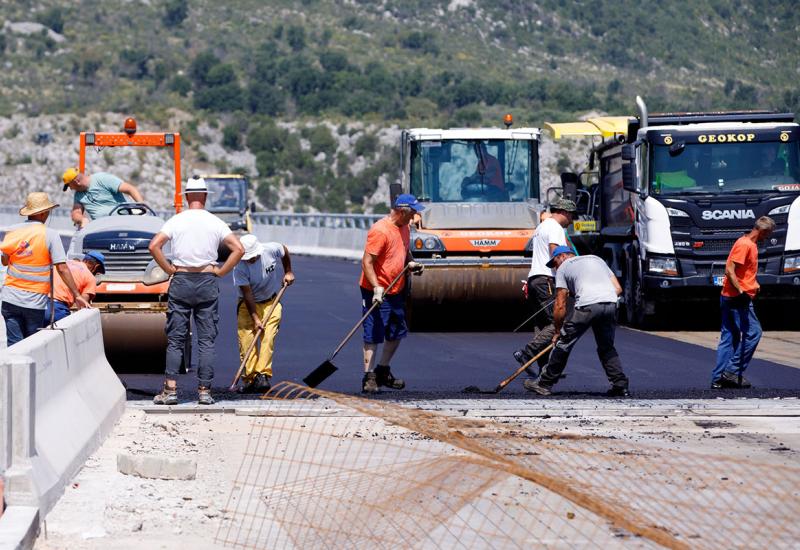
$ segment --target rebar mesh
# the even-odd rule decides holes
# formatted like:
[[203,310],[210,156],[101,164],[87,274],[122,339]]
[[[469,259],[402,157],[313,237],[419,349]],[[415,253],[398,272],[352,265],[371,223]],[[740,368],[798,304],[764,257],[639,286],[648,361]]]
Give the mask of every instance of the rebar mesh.
[[[559,434],[532,422],[501,422],[452,416],[283,383],[264,396],[266,408],[275,407],[275,414],[255,418],[245,455],[227,505],[228,519],[221,524],[215,541],[233,548],[520,548],[543,547],[796,548],[800,542],[800,466],[684,451],[610,437]],[[277,408],[292,402],[284,414]]]

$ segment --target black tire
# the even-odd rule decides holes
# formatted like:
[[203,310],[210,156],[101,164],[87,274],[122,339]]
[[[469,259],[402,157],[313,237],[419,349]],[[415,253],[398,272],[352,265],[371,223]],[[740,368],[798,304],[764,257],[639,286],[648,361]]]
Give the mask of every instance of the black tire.
[[626,257],[627,271],[623,292],[625,300],[625,322],[630,326],[642,329],[646,329],[652,326],[654,319],[654,315],[647,313],[648,305],[643,285],[641,274],[641,264],[638,257]]

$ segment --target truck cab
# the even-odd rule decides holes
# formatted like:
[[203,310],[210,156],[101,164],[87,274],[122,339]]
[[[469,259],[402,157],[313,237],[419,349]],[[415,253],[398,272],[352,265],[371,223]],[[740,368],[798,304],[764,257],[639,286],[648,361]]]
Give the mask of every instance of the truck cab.
[[[800,292],[800,130],[792,114],[763,111],[648,114],[644,101],[638,98],[639,117],[608,117],[614,124],[611,132],[594,123],[595,133],[584,133],[602,138],[590,151],[590,169],[596,166],[595,211],[598,238],[594,246],[585,251],[602,255],[623,282],[626,320],[633,325],[646,325],[660,304],[686,300],[715,301],[724,280],[725,261],[735,241],[750,230],[760,216],[770,216],[776,223],[776,230],[767,242],[759,243],[759,278],[762,299],[797,299]],[[569,124],[547,124],[556,137],[575,134]]]

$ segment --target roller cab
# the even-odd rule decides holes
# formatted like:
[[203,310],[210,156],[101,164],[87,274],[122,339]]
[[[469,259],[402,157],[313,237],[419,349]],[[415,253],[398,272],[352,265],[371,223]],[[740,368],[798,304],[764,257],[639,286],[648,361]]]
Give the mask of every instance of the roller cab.
[[530,268],[531,240],[539,215],[538,128],[490,129],[413,129],[402,132],[402,159],[401,184],[395,191],[413,193],[427,207],[412,225],[410,248],[415,259],[425,265],[424,276],[412,278],[408,304],[412,328],[420,326],[421,310],[462,307],[466,302],[488,316],[492,311],[522,304],[521,281],[526,279]]

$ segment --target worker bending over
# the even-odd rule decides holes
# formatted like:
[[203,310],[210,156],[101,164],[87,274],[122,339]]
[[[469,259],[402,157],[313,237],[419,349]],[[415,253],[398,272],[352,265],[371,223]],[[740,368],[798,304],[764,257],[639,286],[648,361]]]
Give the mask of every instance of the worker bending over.
[[[105,259],[102,253],[95,251],[87,252],[81,261],[73,260],[67,260],[67,266],[71,273],[80,294],[87,302],[92,302],[96,293],[96,282],[95,275],[105,273]],[[45,311],[44,322],[45,327],[52,321],[58,321],[69,315],[74,302],[72,294],[60,278],[55,278],[54,283],[53,296],[54,302],[49,300]]]
[[129,195],[134,202],[143,203],[144,198],[135,186],[110,173],[101,172],[90,175],[86,173],[81,173],[77,168],[71,167],[64,172],[62,178],[64,191],[71,189],[75,191],[75,195],[71,215],[72,222],[81,229],[91,221],[108,215],[116,206],[127,202],[123,194]]
[[[365,319],[363,327],[363,340],[364,376],[362,382],[362,391],[368,393],[377,392],[380,386],[402,390],[405,386],[404,381],[393,377],[390,368],[390,362],[403,338],[407,335],[405,315],[406,282],[404,276],[389,290],[388,286],[407,266],[412,272],[421,273],[425,266],[414,261],[409,249],[410,233],[409,223],[416,213],[425,209],[412,194],[402,194],[397,197],[389,215],[376,222],[369,230],[362,260],[362,272],[359,284],[362,298],[362,316],[376,302],[380,305]],[[374,368],[377,345],[384,343],[379,364]]]
[[[576,256],[570,247],[561,246],[554,249],[548,266],[556,268],[556,299],[554,311],[554,325],[556,332],[552,338],[554,348],[547,363],[538,379],[526,380],[523,385],[527,389],[542,395],[550,395],[552,388],[564,370],[570,353],[581,336],[591,327],[594,334],[598,355],[612,388],[607,392],[609,396],[629,397],[628,380],[623,372],[619,356],[614,346],[617,301],[623,290],[603,259],[593,255]],[[574,296],[575,304],[570,318],[565,321],[568,295]]]
[[[172,276],[168,292],[166,332],[167,336],[166,375],[163,391],[154,397],[154,405],[177,405],[177,379],[189,331],[191,317],[194,317],[198,349],[198,404],[209,405],[214,403],[211,393],[211,383],[214,377],[215,343],[218,332],[219,279],[232,270],[242,257],[244,250],[239,240],[222,220],[205,209],[208,190],[204,179],[195,177],[189,179],[184,190],[189,208],[167,220],[150,242],[149,250],[154,259],[167,274]],[[223,242],[231,252],[222,267],[217,265],[218,249]],[[162,247],[171,240],[172,262],[166,260]]]
[[[283,284],[290,286],[295,280],[292,270],[289,252],[284,245],[274,242],[261,244],[255,235],[248,234],[239,238],[245,251],[241,260],[234,269],[233,274],[234,284],[239,288],[239,300],[237,310],[237,324],[240,355],[240,362],[245,359],[244,354],[258,334],[262,318],[271,307]],[[272,366],[275,340],[282,316],[282,307],[279,302],[263,325],[264,335],[245,365],[243,377],[244,385],[240,388],[240,393],[265,393],[271,388]]]
[[45,310],[51,290],[52,273],[51,266],[55,267],[79,308],[89,307],[88,302],[81,295],[66,264],[66,256],[59,235],[53,230],[46,227],[45,223],[52,209],[59,205],[50,202],[48,195],[42,191],[28,194],[25,206],[20,209],[19,214],[28,218],[25,222],[15,225],[8,229],[0,245],[0,261],[8,268],[0,296],[2,303],[2,315],[5,321],[8,347],[33,334],[43,326]]

